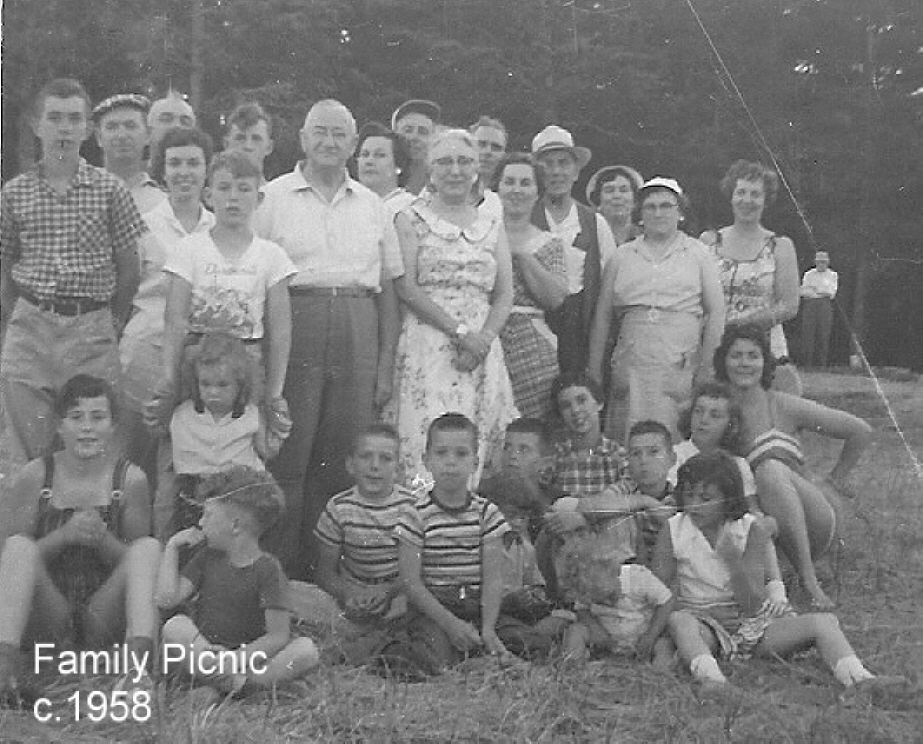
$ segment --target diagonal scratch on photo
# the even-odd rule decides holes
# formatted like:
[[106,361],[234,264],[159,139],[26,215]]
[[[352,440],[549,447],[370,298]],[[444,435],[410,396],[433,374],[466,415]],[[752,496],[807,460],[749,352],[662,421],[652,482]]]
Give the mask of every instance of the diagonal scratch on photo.
[[919,742],[923,712],[923,5],[912,0],[159,0],[8,0],[2,5],[0,213],[0,742],[407,742]]

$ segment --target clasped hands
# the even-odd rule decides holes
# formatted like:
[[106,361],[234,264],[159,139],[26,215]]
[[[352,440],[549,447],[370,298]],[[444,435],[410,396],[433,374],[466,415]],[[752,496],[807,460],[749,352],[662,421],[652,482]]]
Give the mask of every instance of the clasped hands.
[[456,353],[453,365],[457,370],[464,372],[471,372],[483,362],[489,351],[493,338],[490,333],[482,329],[478,332],[469,332],[460,336],[455,339]]

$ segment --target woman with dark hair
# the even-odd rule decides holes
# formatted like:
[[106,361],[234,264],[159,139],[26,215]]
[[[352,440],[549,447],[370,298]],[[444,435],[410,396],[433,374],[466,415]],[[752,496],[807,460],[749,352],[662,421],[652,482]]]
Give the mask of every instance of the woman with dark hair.
[[517,407],[522,416],[544,418],[552,413],[551,385],[559,373],[557,358],[557,338],[545,322],[545,311],[557,308],[567,295],[566,268],[564,261],[564,245],[561,239],[533,225],[530,220],[531,210],[544,191],[544,172],[527,153],[511,153],[501,160],[495,171],[492,188],[498,194],[503,207],[504,234],[510,251],[513,269],[513,308],[500,333],[500,337]]
[[791,362],[782,323],[794,317],[798,313],[800,283],[796,253],[792,241],[763,227],[761,223],[765,207],[774,203],[778,189],[778,176],[774,171],[756,162],[738,160],[730,167],[720,183],[721,191],[730,202],[734,218],[733,224],[715,231],[707,231],[699,237],[709,247],[719,261],[727,314],[726,323],[756,325],[769,335],[772,353],[780,368],[774,386],[778,389],[797,394],[801,393],[801,383]]
[[611,380],[607,410],[606,435],[623,443],[632,422],[652,418],[666,425],[676,437],[678,410],[689,399],[694,379],[705,379],[710,375],[712,354],[724,328],[724,308],[717,268],[703,244],[679,230],[679,224],[688,210],[688,203],[677,181],[659,176],[645,183],[639,193],[640,212],[643,220],[643,236],[623,245],[607,261],[590,336],[589,373],[602,381],[606,343],[614,320],[620,323],[617,344],[611,358]]
[[168,255],[184,237],[209,231],[214,225],[214,215],[203,206],[202,196],[213,151],[212,139],[200,129],[178,127],[169,130],[157,144],[153,156],[153,170],[166,186],[169,197],[143,215],[149,231],[139,242],[141,282],[133,300],[133,313],[123,332],[120,343],[123,403],[120,423],[128,457],[143,467],[153,486],[155,479],[155,443],[150,429],[143,421],[144,407],[153,397],[162,378],[166,296],[167,280],[162,270]]
[[[774,363],[765,331],[758,326],[729,326],[714,355],[715,376],[735,388],[741,408],[740,454],[745,456],[755,476],[759,503],[764,512],[777,520],[781,547],[797,571],[815,609],[830,609],[834,604],[823,591],[816,576],[813,561],[831,547],[837,536],[837,517],[835,505],[844,482],[870,441],[871,427],[859,418],[786,393],[771,390]],[[818,480],[808,473],[797,432],[802,429],[809,429],[844,441],[839,458],[826,479]]]
[[643,182],[641,175],[633,168],[623,165],[604,166],[591,176],[587,184],[585,192],[588,204],[596,209],[607,221],[615,239],[616,245],[620,245],[636,238],[640,233],[640,229],[634,219],[637,196]]
[[416,197],[403,188],[409,176],[411,159],[409,145],[405,139],[379,122],[369,122],[359,130],[355,154],[356,172],[357,178],[362,184],[378,194],[395,215],[408,206]]

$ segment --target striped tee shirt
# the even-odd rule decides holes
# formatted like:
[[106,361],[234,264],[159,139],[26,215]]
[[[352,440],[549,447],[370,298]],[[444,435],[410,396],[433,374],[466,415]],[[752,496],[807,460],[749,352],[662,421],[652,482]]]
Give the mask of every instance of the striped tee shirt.
[[433,497],[432,492],[427,492],[413,507],[404,512],[396,531],[397,539],[421,550],[422,578],[427,587],[451,587],[463,585],[472,589],[479,589],[481,582],[481,546],[483,541],[500,538],[510,530],[497,506],[472,491],[466,504],[458,509],[449,509],[439,504]]
[[339,549],[341,554],[341,567],[346,574],[360,583],[378,584],[396,581],[398,577],[398,545],[394,534],[402,512],[413,506],[417,499],[407,490],[396,485],[389,497],[382,501],[363,498],[355,487],[334,496],[329,501],[316,526],[315,535],[322,543]]

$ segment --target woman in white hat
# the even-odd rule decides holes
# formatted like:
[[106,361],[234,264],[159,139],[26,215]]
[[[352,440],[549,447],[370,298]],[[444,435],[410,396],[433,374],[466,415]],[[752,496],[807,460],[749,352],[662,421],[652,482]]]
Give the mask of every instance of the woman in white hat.
[[614,320],[620,320],[618,340],[611,358],[611,378],[607,409],[606,434],[623,443],[631,424],[642,419],[654,419],[668,426],[675,435],[679,408],[690,398],[693,380],[711,377],[711,360],[724,328],[724,302],[717,267],[704,245],[678,229],[689,207],[680,185],[674,179],[655,177],[642,185],[638,199],[643,235],[621,246],[606,262],[590,336],[589,373],[602,381],[607,337]]
[[777,366],[773,388],[798,395],[803,391],[796,369],[789,359],[788,347],[782,323],[795,317],[798,311],[800,282],[796,254],[792,241],[765,228],[761,223],[765,207],[774,203],[778,188],[778,178],[775,172],[759,163],[739,159],[730,167],[720,183],[721,192],[729,199],[733,213],[733,224],[714,231],[707,231],[699,238],[707,245],[719,261],[726,308],[726,322],[732,325],[741,324],[756,325],[769,334],[770,347]]
[[616,245],[620,245],[636,238],[640,233],[640,229],[634,220],[635,205],[638,192],[643,184],[643,179],[636,169],[623,165],[614,165],[601,168],[592,175],[587,183],[585,192],[587,203],[594,207],[606,220],[615,239]]

